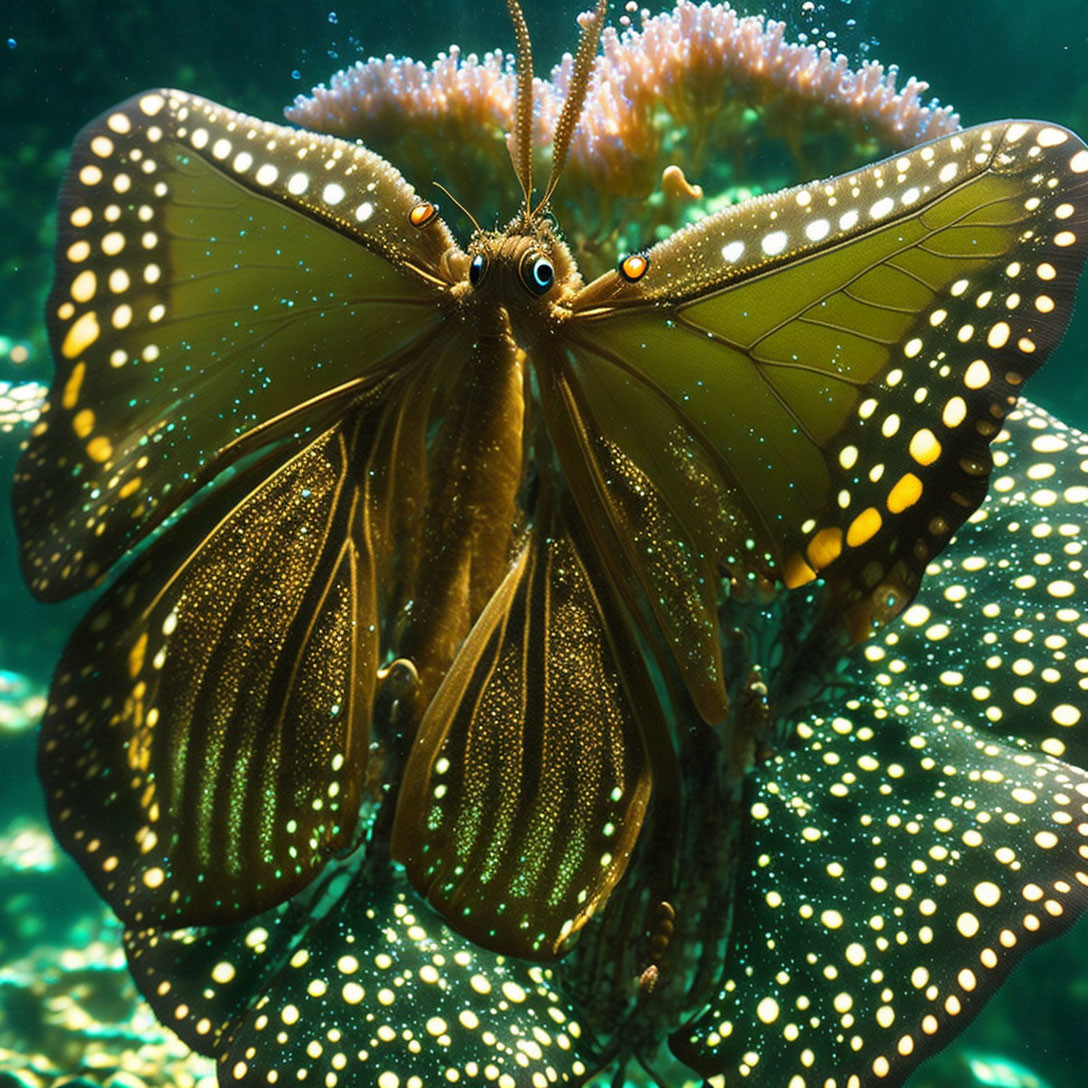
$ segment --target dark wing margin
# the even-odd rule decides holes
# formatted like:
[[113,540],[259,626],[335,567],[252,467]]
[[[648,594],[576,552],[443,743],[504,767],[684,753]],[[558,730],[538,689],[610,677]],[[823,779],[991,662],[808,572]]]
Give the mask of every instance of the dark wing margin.
[[1088,532],[1088,436],[1023,403],[1011,413],[994,444],[995,490],[930,567],[918,597],[895,627],[853,652],[844,697],[797,723],[794,747],[754,773],[743,867],[748,879],[718,995],[671,1039],[674,1052],[704,1076],[753,1073],[775,1084],[812,1083],[813,1071],[833,1071],[845,1086],[900,1086],[916,1066],[962,1030],[1025,954],[1068,929],[1088,906],[1088,774],[1084,770],[1084,695],[1088,632],[1074,594],[1084,580],[1081,543]]
[[962,1030],[1026,952],[1067,929],[1088,905],[1088,774],[1076,767],[991,740],[985,727],[952,716],[909,683],[875,697],[863,690],[834,710],[821,708],[799,725],[801,746],[760,768],[752,784],[751,825],[741,871],[747,877],[720,988],[704,1009],[671,1037],[674,1054],[704,1077],[755,1073],[773,1084],[811,1083],[812,1071],[833,1072],[844,1086],[901,1085],[916,1066]]
[[923,592],[895,628],[866,648],[867,658],[887,674],[931,685],[940,704],[964,719],[981,711],[992,734],[1008,743],[1026,743],[1039,752],[1079,767],[1088,766],[1088,629],[1083,606],[1088,583],[1083,564],[1088,530],[1088,436],[1022,399],[993,443],[994,481],[987,500],[956,533],[955,545],[928,565],[927,579],[944,592]]
[[418,901],[400,872],[377,884],[357,879],[317,918],[291,906],[231,926],[166,933],[154,930],[127,931],[124,940],[135,981],[161,1018],[198,1052],[217,1058],[220,1084],[256,1088],[278,1083],[365,1084],[435,1085],[475,1080],[485,1069],[488,1083],[582,1086],[601,1063],[592,1032],[578,1021],[576,1004],[561,994],[550,967],[526,964],[482,949],[450,929],[428,905]]
[[251,450],[306,426],[325,427],[359,390],[416,353],[441,327],[452,237],[437,216],[418,228],[408,218],[418,199],[398,173],[382,159],[360,146],[259,121],[183,92],[163,90],[138,95],[91,122],[77,137],[59,199],[55,278],[46,316],[57,368],[51,392],[15,478],[14,503],[25,573],[34,593],[45,599],[60,599],[91,586],[132,545],[207,480]]

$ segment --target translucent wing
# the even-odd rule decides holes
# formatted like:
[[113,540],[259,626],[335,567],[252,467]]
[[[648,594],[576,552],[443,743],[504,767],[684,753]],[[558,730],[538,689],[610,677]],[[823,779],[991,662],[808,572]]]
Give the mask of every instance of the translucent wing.
[[60,195],[55,282],[46,313],[57,366],[52,392],[16,476],[14,499],[25,573],[36,594],[54,600],[90,586],[125,550],[210,477],[257,445],[307,426],[325,426],[361,388],[434,341],[444,316],[438,303],[450,280],[443,261],[453,239],[436,215],[410,215],[419,206],[409,186],[385,161],[356,145],[268,124],[180,92],[158,91],[135,97],[91,123],[78,137]]
[[[907,616],[930,612],[932,623],[890,629],[880,642],[855,651],[845,696],[798,725],[795,747],[756,771],[751,790],[751,825],[742,868],[745,880],[722,986],[709,1005],[671,1039],[674,1052],[704,1076],[756,1074],[770,1084],[809,1083],[832,1074],[844,1085],[901,1085],[914,1067],[965,1027],[1024,953],[1068,928],[1088,903],[1088,773],[1060,757],[1083,749],[1076,713],[1084,637],[1058,593],[1025,598],[1017,585],[1037,578],[1048,535],[1071,542],[1088,532],[1082,461],[1088,440],[1029,409],[1008,422],[1015,442],[999,443],[998,460],[1013,448],[1069,457],[1048,480],[1054,497],[1040,496],[1028,470],[1002,465],[1002,488],[947,548]],[[1031,658],[1039,675],[1037,700],[1010,695],[1015,678]],[[952,676],[932,682],[945,651],[943,627],[964,649]],[[1011,643],[1002,654],[999,616],[1007,616]],[[1050,522],[1038,520],[1039,496],[1047,499]],[[1043,648],[1069,656],[1043,664]],[[910,662],[925,663],[925,677],[916,674]],[[1031,546],[1015,545],[1021,532]]]
[[584,925],[622,875],[642,822],[651,786],[650,746],[661,743],[664,722],[627,620],[620,611],[576,524],[544,516],[463,645],[423,719],[404,774],[393,835],[393,854],[405,864],[413,884],[461,931],[484,946],[535,960],[554,956],[563,940]]
[[989,444],[1019,391],[1063,332],[1088,244],[1088,152],[1072,134],[1049,125],[1009,122],[964,131],[862,171],[731,208],[678,233],[648,252],[648,268],[635,261],[589,285],[572,301],[573,316],[543,370],[542,392],[551,430],[585,518],[596,526],[616,577],[642,583],[703,715],[721,718],[725,707],[712,589],[723,569],[735,578],[775,576],[791,587],[821,576],[829,582],[856,638],[903,607],[916,591],[925,565],[982,499],[990,467]]
[[115,911],[130,924],[171,926],[225,921],[268,908],[309,882],[331,854],[351,841],[361,797],[378,652],[376,555],[369,527],[371,499],[355,475],[367,462],[370,416],[360,414],[321,435],[298,452],[278,453],[241,474],[170,529],[116,582],[78,626],[58,667],[42,726],[39,767],[55,832]]
[[589,1032],[584,1034],[570,1002],[558,994],[550,970],[509,960],[477,947],[453,932],[404,886],[403,876],[391,876],[376,885],[358,878],[321,917],[296,934],[291,912],[282,910],[236,926],[165,934],[157,931],[128,932],[125,940],[135,980],[162,1019],[196,1050],[218,1058],[220,1081],[245,1087],[281,1083],[439,1084],[483,1077],[500,1085],[583,1084],[597,1063]]

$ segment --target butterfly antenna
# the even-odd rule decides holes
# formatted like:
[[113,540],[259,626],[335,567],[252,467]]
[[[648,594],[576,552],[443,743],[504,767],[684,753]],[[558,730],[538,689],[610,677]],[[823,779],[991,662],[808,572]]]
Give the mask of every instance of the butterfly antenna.
[[482,232],[480,225],[467,207],[456,198],[449,189],[439,182],[435,181],[432,183],[443,192],[465,215],[471,222],[477,232]]
[[517,47],[517,81],[514,134],[510,152],[515,171],[523,191],[525,204],[525,216],[529,218],[532,189],[532,129],[533,107],[533,75],[531,43],[527,25],[520,5],[519,0],[506,0],[516,37]]
[[595,10],[584,24],[575,59],[569,91],[553,136],[551,173],[545,193],[532,215],[537,214],[548,202],[555,188],[566,162],[571,140],[582,111],[588,89],[589,80],[608,6],[608,0],[598,0]]

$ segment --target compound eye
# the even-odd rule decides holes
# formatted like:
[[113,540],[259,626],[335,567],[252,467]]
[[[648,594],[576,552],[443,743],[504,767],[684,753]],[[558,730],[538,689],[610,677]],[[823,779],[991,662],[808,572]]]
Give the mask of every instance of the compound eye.
[[469,269],[469,281],[472,286],[478,286],[484,277],[489,267],[489,261],[486,255],[481,253],[473,256]]
[[534,295],[541,296],[547,293],[554,284],[555,272],[554,266],[549,259],[538,254],[530,253],[523,259],[521,267],[521,277],[524,284]]

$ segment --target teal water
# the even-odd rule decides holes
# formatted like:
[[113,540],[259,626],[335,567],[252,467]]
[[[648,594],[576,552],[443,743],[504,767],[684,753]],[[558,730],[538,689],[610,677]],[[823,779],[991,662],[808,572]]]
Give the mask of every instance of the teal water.
[[[50,371],[40,317],[49,276],[52,202],[70,138],[86,120],[137,90],[154,85],[179,86],[274,121],[293,97],[361,56],[406,53],[425,61],[455,40],[466,50],[513,46],[500,2],[423,2],[376,12],[369,1],[294,5],[146,3],[117,6],[66,1],[7,6],[0,18],[0,357],[0,381],[48,380]],[[855,0],[817,5],[808,13],[801,2],[778,2],[766,10],[789,21],[792,36],[826,37],[853,59],[876,58],[931,82],[931,93],[956,107],[965,124],[1009,116],[1044,117],[1088,132],[1088,10],[1081,0],[930,0],[912,4]],[[73,866],[26,832],[42,827],[42,812],[32,768],[34,695],[41,692],[67,632],[87,601],[45,610],[29,601],[14,565],[12,534],[6,522],[0,532],[0,666],[13,674],[6,688],[0,674],[0,699],[10,706],[10,727],[0,732],[0,842],[3,846],[0,929],[0,1036],[15,1051],[22,1031],[28,1048],[61,1045],[40,1025],[43,1001],[16,965],[58,958],[66,943],[80,948],[96,937],[101,908]],[[1084,1082],[1079,1033],[1088,1011],[1088,933],[1083,926],[1031,958],[959,1042],[914,1077],[915,1088],[968,1083],[1002,1083],[1000,1070],[963,1073],[970,1054],[1014,1060],[1053,1088],[1079,1088]],[[1088,304],[1083,300],[1064,343],[1029,389],[1031,397],[1071,424],[1088,427]],[[540,72],[570,46],[577,3],[526,2]],[[0,465],[8,476],[21,432],[0,433]],[[79,1064],[78,1046],[64,1054],[73,1072]]]
[[[0,378],[19,375],[48,376],[49,365],[42,348],[40,310],[48,279],[52,201],[71,137],[85,121],[135,91],[157,85],[177,86],[274,121],[293,98],[357,59],[391,53],[428,61],[452,42],[478,52],[514,44],[501,2],[488,14],[477,4],[422,1],[391,15],[366,2],[276,5],[274,19],[258,4],[131,4],[123,8],[69,1],[7,7],[0,42],[0,150],[3,182],[0,198],[0,334],[33,345],[35,360],[27,367],[5,371],[0,351]],[[1088,13],[1078,0],[962,0],[956,3],[882,3],[875,0],[830,0],[809,6],[801,0],[778,0],[770,5],[736,5],[740,11],[764,11],[787,22],[789,39],[823,40],[855,62],[868,58],[899,66],[902,75],[928,80],[933,96],[957,109],[965,125],[1005,117],[1043,117],[1082,131],[1088,126]],[[573,19],[585,4],[561,0],[524,4],[533,31],[538,73],[545,73],[565,49],[573,48]],[[1081,397],[1088,397],[1088,381],[1068,358],[1068,346],[1033,383],[1032,394],[1043,405],[1068,405],[1070,379]],[[1067,343],[1082,339],[1088,322],[1082,306]]]

